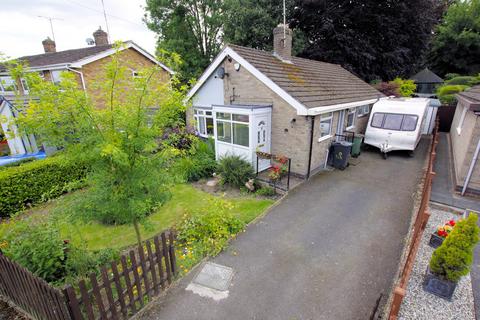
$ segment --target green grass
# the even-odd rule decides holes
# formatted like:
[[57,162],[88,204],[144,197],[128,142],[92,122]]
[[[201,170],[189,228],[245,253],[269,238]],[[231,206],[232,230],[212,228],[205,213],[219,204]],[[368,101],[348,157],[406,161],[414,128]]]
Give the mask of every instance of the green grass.
[[[154,213],[148,217],[146,227],[142,226],[141,231],[143,239],[147,239],[172,226],[186,213],[195,213],[208,204],[208,199],[214,196],[194,188],[190,185],[184,184],[180,184],[175,186],[172,190],[172,198],[163,206]],[[120,249],[135,244],[136,240],[133,227],[129,225],[116,225],[109,226],[94,222],[87,224],[83,224],[73,225],[65,219],[58,220],[63,237],[75,243],[86,243],[89,250],[97,250],[105,248],[115,248]],[[234,205],[233,212],[238,218],[247,223],[265,211],[274,201],[267,199],[258,199],[251,197],[243,197],[241,198],[228,198]],[[52,202],[46,205],[29,210],[26,214],[42,216],[49,213],[51,209],[64,205],[68,205],[69,195],[62,199]],[[0,238],[6,228],[0,226]]]

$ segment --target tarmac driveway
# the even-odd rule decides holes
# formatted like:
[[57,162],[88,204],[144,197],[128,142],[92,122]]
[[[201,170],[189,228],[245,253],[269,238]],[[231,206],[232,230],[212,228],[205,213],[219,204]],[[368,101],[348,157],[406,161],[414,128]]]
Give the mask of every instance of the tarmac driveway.
[[398,265],[413,207],[413,198],[421,178],[429,140],[422,140],[413,159],[402,153],[392,155],[384,161],[378,152],[364,152],[359,158],[359,163],[342,171],[325,172],[317,175],[294,190],[264,218],[252,225],[232,243],[230,248],[212,260],[216,263],[232,267],[235,272],[227,299],[216,301],[184,290],[198,270],[194,271],[163,297],[150,305],[140,318],[147,319],[243,320],[248,319],[268,320],[335,319],[369,319],[379,297],[383,293],[382,301],[388,296]]

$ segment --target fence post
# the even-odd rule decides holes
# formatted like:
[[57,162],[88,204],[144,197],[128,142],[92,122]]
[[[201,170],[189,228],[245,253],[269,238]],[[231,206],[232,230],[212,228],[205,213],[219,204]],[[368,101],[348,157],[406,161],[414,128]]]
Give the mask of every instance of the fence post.
[[63,291],[64,296],[68,310],[72,319],[73,320],[82,320],[83,318],[80,308],[78,300],[74,290],[71,285],[67,285],[67,286]]
[[392,303],[392,307],[390,311],[389,318],[389,320],[396,320],[399,312],[402,301],[406,294],[406,290],[398,286],[394,288],[394,294]]

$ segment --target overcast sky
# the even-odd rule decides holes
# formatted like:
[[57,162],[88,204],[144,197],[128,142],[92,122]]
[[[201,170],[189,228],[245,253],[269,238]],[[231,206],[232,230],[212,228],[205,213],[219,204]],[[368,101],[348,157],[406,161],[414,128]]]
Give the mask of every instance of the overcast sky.
[[[53,22],[57,51],[82,47],[86,47],[86,38],[93,38],[92,33],[100,26],[106,31],[105,21],[102,11],[101,0],[0,0],[0,52],[12,58],[28,55],[44,53],[41,42],[48,36],[52,38],[49,20],[37,16],[44,16],[56,18]],[[149,30],[142,21],[144,12],[145,0],[104,0],[111,40],[132,40],[146,50],[153,54],[155,50],[156,35]]]

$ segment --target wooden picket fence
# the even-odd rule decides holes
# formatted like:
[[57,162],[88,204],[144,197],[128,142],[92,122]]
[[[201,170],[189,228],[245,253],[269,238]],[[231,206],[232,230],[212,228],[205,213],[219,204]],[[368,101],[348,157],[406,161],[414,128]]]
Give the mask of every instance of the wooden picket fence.
[[138,311],[148,302],[171,284],[177,273],[174,243],[174,234],[170,232],[164,232],[150,240],[146,241],[143,247],[129,251],[128,255],[122,255],[119,261],[115,261],[101,268],[99,274],[91,273],[86,280],[80,280],[76,286],[68,285],[61,291],[53,287],[24,268],[0,254],[0,294],[35,319],[60,320],[127,319]]
[[431,143],[427,169],[425,176],[420,205],[414,222],[410,245],[405,262],[399,276],[398,281],[393,291],[393,297],[389,313],[389,320],[395,320],[397,319],[401,304],[406,294],[406,289],[408,282],[415,260],[424,230],[430,216],[429,205],[431,195],[432,183],[435,173],[433,167],[436,155],[436,147],[438,143],[438,133],[439,123],[437,119]]

